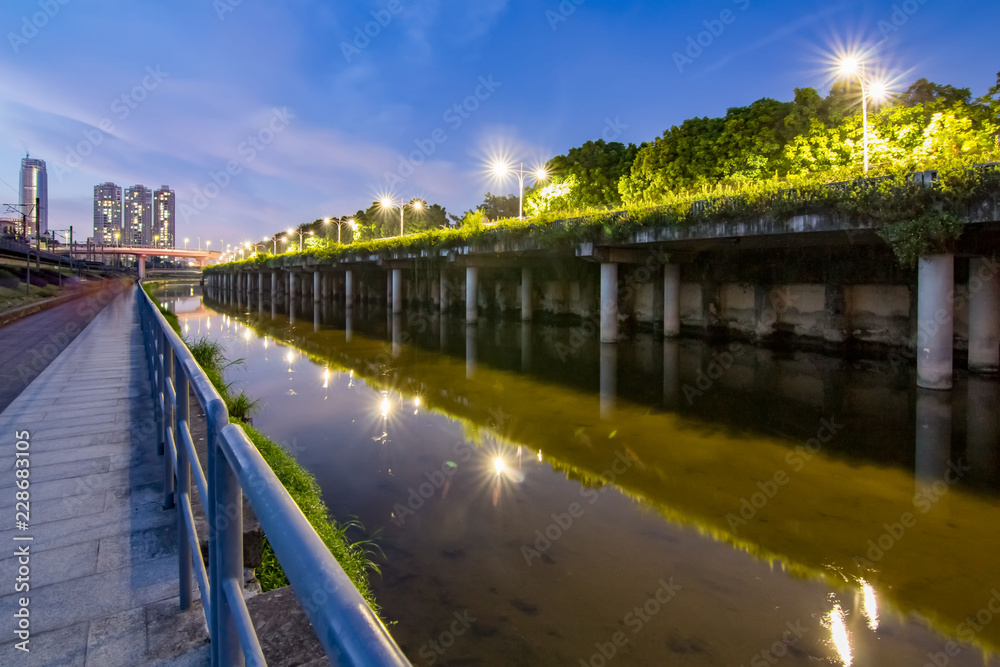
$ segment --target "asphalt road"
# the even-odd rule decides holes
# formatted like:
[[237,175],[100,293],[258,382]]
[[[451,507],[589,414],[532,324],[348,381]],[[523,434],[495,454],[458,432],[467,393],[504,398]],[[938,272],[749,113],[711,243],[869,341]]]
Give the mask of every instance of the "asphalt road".
[[109,281],[104,289],[92,294],[18,320],[0,328],[0,413],[4,410],[70,343],[115,296],[123,291],[124,287],[120,281]]

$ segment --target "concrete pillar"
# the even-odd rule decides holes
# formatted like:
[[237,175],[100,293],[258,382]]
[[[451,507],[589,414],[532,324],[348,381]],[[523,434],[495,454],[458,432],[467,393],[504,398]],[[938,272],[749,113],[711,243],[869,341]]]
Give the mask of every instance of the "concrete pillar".
[[288,294],[290,303],[294,299],[295,293],[295,274],[293,271],[289,271],[289,275]]
[[345,301],[347,306],[350,307],[353,305],[355,291],[353,270],[347,270],[345,274]]
[[430,290],[429,296],[432,308],[439,309],[441,305],[440,298],[440,277],[431,278],[429,290]]
[[476,324],[478,321],[478,268],[474,267],[467,267],[466,274],[466,324]]
[[521,322],[530,322],[533,317],[533,292],[532,273],[531,269],[527,267],[522,267],[521,294]]
[[140,256],[137,258],[138,276],[140,279],[145,277],[146,274],[145,269],[145,257]]
[[917,385],[922,388],[943,390],[952,389],[953,361],[953,324],[954,255],[949,253],[920,257],[918,267],[917,362]]
[[264,274],[262,271],[258,273],[258,288],[259,302],[263,303],[265,291],[264,284]]
[[997,373],[1000,369],[1000,273],[995,259],[978,257],[970,259],[969,270],[969,345],[968,354],[969,370],[981,373]]
[[600,325],[601,329],[600,338],[600,343],[616,343],[618,339],[618,308],[617,297],[618,265],[614,263],[601,263],[601,308]]
[[278,270],[271,270],[271,298],[273,302],[277,298],[278,284]]
[[321,292],[320,283],[322,279],[321,273],[317,270],[318,271],[314,271],[313,278],[313,301],[317,303],[320,299]]
[[664,264],[663,333],[664,337],[677,337],[680,333],[680,266],[675,264]]
[[392,308],[392,314],[398,314],[402,313],[403,307],[403,278],[401,269],[393,269],[391,278]]

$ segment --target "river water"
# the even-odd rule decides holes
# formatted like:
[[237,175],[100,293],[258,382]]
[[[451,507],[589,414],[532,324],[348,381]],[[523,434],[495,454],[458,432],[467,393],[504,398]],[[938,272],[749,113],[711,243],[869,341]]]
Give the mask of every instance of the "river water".
[[593,329],[482,320],[477,327],[430,312],[388,316],[384,309],[359,305],[349,313],[332,305],[241,302],[172,284],[160,296],[179,316],[185,337],[218,339],[243,364],[227,371],[227,380],[265,404],[253,424],[287,448],[316,476],[331,511],[339,518],[357,517],[382,550],[372,584],[391,631],[415,665],[1000,665],[992,656],[1000,647],[1000,383],[959,373],[952,392],[917,391],[912,368],[904,364],[765,350],[741,343],[714,345],[695,340],[665,341],[640,333],[617,345],[600,345]]

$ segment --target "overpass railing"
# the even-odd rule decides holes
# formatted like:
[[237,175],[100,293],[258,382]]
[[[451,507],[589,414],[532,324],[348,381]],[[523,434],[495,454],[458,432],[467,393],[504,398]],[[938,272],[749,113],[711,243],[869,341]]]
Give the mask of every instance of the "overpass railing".
[[[197,582],[210,635],[212,666],[267,665],[243,596],[243,556],[242,497],[245,493],[281,565],[329,658],[334,665],[410,665],[376,614],[370,608],[241,427],[229,423],[228,408],[181,338],[177,335],[144,290],[138,288],[141,323],[158,423],[158,452],[164,456],[164,507],[177,509],[180,556],[179,560],[180,608],[191,608],[194,578]],[[192,393],[203,409],[207,427],[207,474],[202,467],[191,436],[189,397]],[[202,557],[193,514],[192,482],[204,509],[209,525],[209,554],[207,567]]]

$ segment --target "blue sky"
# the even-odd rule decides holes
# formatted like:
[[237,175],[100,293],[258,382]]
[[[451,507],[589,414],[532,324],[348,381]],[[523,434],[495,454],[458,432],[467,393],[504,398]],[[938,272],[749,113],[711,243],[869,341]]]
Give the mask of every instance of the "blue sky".
[[0,11],[0,129],[0,202],[15,201],[19,160],[28,151],[49,163],[50,228],[92,232],[92,189],[96,183],[170,185],[178,192],[178,239],[256,239],[293,224],[364,209],[382,192],[439,203],[455,214],[476,206],[486,192],[515,192],[515,182],[495,183],[484,167],[497,152],[531,165],[598,137],[639,144],[692,116],[716,116],[765,96],[790,101],[795,87],[813,86],[825,93],[831,80],[824,59],[846,44],[874,47],[872,63],[905,86],[920,77],[985,93],[1000,69],[1000,2],[944,0],[787,2],[724,0],[679,3],[588,0],[376,0],[341,4],[309,0],[192,0],[136,2],[113,0],[5,0]]

